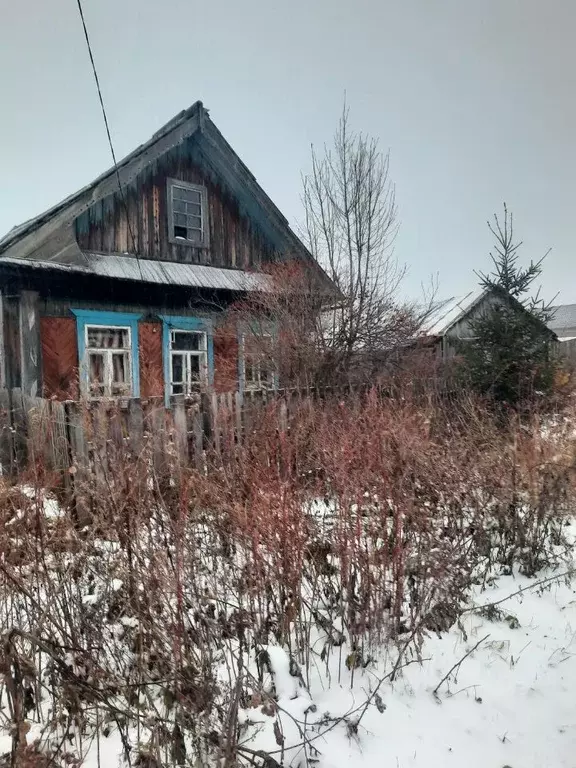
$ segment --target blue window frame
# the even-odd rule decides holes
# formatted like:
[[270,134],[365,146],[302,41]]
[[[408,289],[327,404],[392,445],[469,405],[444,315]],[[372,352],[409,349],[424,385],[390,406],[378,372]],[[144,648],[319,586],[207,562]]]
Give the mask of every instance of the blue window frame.
[[108,397],[127,396],[138,397],[140,393],[139,364],[138,324],[141,314],[71,309],[76,318],[80,382],[82,394],[89,397]]
[[166,405],[170,404],[170,396],[178,394],[188,395],[195,391],[212,387],[214,375],[213,321],[208,318],[160,315],[163,325],[163,357]]

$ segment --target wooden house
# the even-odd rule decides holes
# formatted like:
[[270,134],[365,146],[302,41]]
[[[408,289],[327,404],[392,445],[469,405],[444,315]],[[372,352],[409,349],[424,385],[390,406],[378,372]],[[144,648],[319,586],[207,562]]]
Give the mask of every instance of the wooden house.
[[163,126],[152,138],[99,178],[44,213],[13,229],[0,242],[0,386],[22,389],[26,394],[60,398],[93,397],[165,397],[213,388],[218,391],[273,385],[273,373],[247,358],[240,333],[221,335],[218,323],[225,309],[249,292],[270,290],[265,265],[287,258],[298,260],[322,290],[332,291],[333,286],[253,176],[221,134],[199,101]]

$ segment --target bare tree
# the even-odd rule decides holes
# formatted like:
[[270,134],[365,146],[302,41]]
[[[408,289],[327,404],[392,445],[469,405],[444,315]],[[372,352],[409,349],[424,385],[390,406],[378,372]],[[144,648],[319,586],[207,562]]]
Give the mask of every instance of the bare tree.
[[320,339],[327,357],[343,374],[353,359],[374,360],[414,336],[421,322],[422,312],[398,299],[398,290],[406,270],[398,264],[392,250],[398,227],[395,190],[389,175],[389,155],[382,152],[376,139],[351,131],[349,123],[349,110],[345,105],[331,147],[325,147],[322,156],[312,149],[312,171],[303,177],[303,201],[305,208],[305,223],[302,234],[311,252],[338,288],[342,298],[324,313]]
[[326,147],[321,157],[313,149],[311,173],[303,177],[303,199],[306,220],[301,234],[313,256],[337,288],[328,290],[323,275],[289,254],[268,268],[272,289],[249,295],[227,312],[228,328],[243,327],[243,359],[252,361],[243,375],[256,386],[272,377],[261,374],[275,367],[282,385],[303,387],[330,384],[360,383],[373,380],[374,374],[405,359],[397,351],[414,339],[432,305],[435,292],[433,287],[420,306],[399,300],[399,287],[406,270],[394,258],[393,245],[398,229],[394,187],[389,178],[389,155],[381,153],[377,140],[350,131],[348,110],[345,106],[331,148]]

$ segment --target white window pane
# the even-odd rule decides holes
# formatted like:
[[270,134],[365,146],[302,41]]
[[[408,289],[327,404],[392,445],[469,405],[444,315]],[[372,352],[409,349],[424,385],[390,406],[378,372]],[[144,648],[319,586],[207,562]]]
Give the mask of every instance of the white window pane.
[[200,381],[201,373],[201,359],[199,355],[190,355],[189,358],[190,382],[196,382]]
[[202,233],[200,229],[195,229],[187,228],[187,240],[194,242],[201,242],[202,238]]
[[201,217],[201,205],[194,203],[186,203],[186,214]]
[[245,361],[245,382],[246,386],[253,386],[257,385],[259,376],[258,375],[258,363],[252,358],[248,357]]
[[174,185],[172,187],[172,197],[173,201],[177,200],[186,201],[187,199],[186,195],[187,191],[186,188]]
[[172,356],[172,382],[176,383],[180,383],[184,381],[184,355],[174,354]]
[[204,342],[203,344],[204,333],[180,331],[172,331],[172,336],[171,345],[173,350],[199,351],[204,348]]
[[87,345],[89,348],[104,349],[125,349],[129,348],[129,330],[126,328],[102,328],[89,326],[87,330]]
[[201,217],[192,215],[187,215],[187,224],[188,228],[201,229],[202,227]]
[[189,202],[200,203],[201,199],[201,192],[198,190],[190,189],[186,187],[182,187],[177,185],[172,185],[172,197],[173,201],[180,200]]
[[99,353],[91,353],[89,356],[89,377],[91,382],[104,382],[104,355]]
[[104,393],[105,371],[105,359],[104,354],[96,353],[89,353],[88,366],[89,392],[91,396],[102,396]]
[[115,384],[126,384],[129,380],[129,364],[128,355],[125,353],[112,353],[112,382]]
[[185,199],[189,202],[200,203],[201,198],[201,194],[199,191],[190,189],[185,189]]

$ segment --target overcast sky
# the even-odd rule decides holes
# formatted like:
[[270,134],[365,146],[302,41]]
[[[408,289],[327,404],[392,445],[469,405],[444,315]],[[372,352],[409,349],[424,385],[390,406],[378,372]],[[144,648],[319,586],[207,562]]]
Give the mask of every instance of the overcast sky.
[[[431,273],[439,273],[441,296],[465,293],[476,285],[473,269],[486,269],[491,241],[485,220],[506,201],[515,214],[517,234],[524,240],[523,259],[538,258],[551,246],[543,277],[544,294],[576,303],[576,45],[576,5],[573,0],[342,0],[209,0],[82,0],[118,157],[127,154],[179,111],[201,98],[216,124],[279,207],[294,224],[301,216],[300,173],[308,167],[311,142],[318,145],[331,138],[346,91],[354,128],[378,136],[384,149],[389,148],[401,223],[395,254],[410,269],[404,290],[415,295]],[[75,0],[0,0],[0,234],[57,202],[111,166],[110,155]]]

